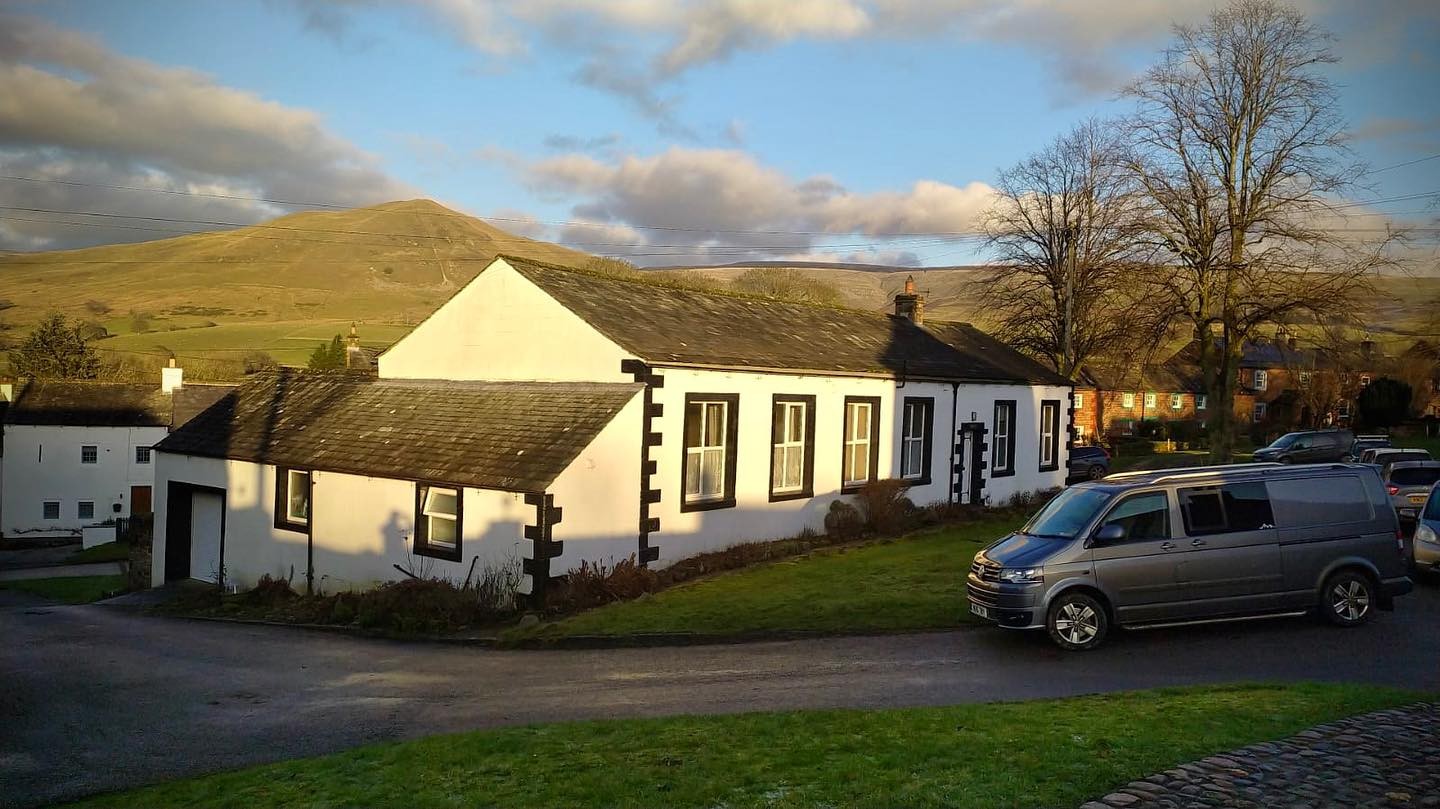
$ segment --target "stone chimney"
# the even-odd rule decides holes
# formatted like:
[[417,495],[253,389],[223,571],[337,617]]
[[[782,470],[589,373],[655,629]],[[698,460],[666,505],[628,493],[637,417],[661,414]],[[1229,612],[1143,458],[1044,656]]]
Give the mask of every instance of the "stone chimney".
[[895,296],[895,316],[908,318],[916,325],[922,325],[924,317],[924,296],[917,292],[914,278],[911,274],[906,279],[903,292]]
[[353,321],[346,342],[346,369],[362,368],[366,365],[360,344],[356,325]]
[[170,394],[183,387],[183,369],[177,366],[175,358],[171,356],[166,367],[162,368],[161,381],[162,394]]

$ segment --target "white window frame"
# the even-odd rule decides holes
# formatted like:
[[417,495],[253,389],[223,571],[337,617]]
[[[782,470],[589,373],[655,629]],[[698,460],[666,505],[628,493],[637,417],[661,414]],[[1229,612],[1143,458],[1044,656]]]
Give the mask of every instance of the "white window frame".
[[1262,401],[1260,402],[1255,402],[1253,406],[1253,423],[1259,423],[1263,421],[1266,415],[1267,409],[1267,403]]
[[[873,453],[875,449],[872,442],[872,425],[876,416],[874,403],[867,401],[846,401],[845,408],[844,454],[842,458],[842,487],[861,486],[870,482]],[[863,446],[865,449],[862,477],[854,477],[855,471],[853,467],[854,449]],[[862,410],[865,415],[863,423],[858,419]]]
[[149,465],[152,461],[152,448],[148,446],[135,446],[135,463],[138,465]]
[[1299,372],[1299,385],[1303,388],[1307,388],[1311,385],[1313,377],[1311,372],[1305,371]]
[[1058,450],[1059,406],[1057,402],[1041,402],[1040,411],[1040,467],[1058,467]]
[[[57,520],[61,519],[61,509],[62,503],[58,500],[46,500],[42,502],[42,520]],[[53,517],[49,514],[53,505]]]
[[[682,471],[684,482],[684,503],[689,504],[699,504],[725,501],[727,496],[728,432],[730,402],[723,399],[700,399],[687,400],[687,409],[692,405],[700,405],[700,421],[697,433],[700,444],[692,447],[687,443],[685,450],[685,467]],[[707,456],[719,456],[718,491],[711,492],[701,491],[700,486]],[[719,445],[705,444],[706,436],[715,417],[713,409],[719,407]],[[690,471],[691,458],[695,458],[697,468],[694,476],[695,488],[692,492]]]
[[[454,551],[459,547],[460,537],[460,506],[461,490],[439,486],[428,486],[422,504],[422,517],[426,520],[425,545],[430,548],[445,551]],[[437,521],[450,523],[451,540],[436,540],[434,529]],[[446,512],[436,507],[439,495],[447,495],[454,499],[455,507],[454,512]]]
[[[908,480],[926,479],[928,471],[925,460],[925,449],[929,439],[930,418],[920,417],[931,415],[933,404],[920,401],[912,401],[903,403],[902,418],[900,478]],[[915,468],[910,468],[912,448],[915,453]]]
[[1085,393],[1081,392],[1075,392],[1073,401],[1074,407],[1077,411],[1084,407],[1085,398],[1084,400]]
[[1008,401],[995,403],[992,459],[994,460],[992,475],[1014,474],[1014,459],[1011,452],[1011,438],[1014,428],[1013,421],[1018,408],[1014,403]]
[[1195,394],[1195,408],[1197,411],[1202,410],[1206,410],[1208,405],[1207,394]]
[[[77,519],[84,520],[93,520],[95,512],[95,501],[77,501]],[[85,514],[85,507],[89,505],[89,515]]]
[[1144,407],[1148,410],[1155,410],[1158,406],[1158,395],[1154,392],[1146,392],[1144,395]]
[[1359,382],[1361,387],[1366,387],[1371,383],[1372,379],[1371,374],[1362,374],[1359,378]]
[[[80,463],[83,465],[94,465],[98,463],[98,445],[81,445],[80,450]],[[87,460],[87,452],[88,450],[89,460]]]
[[1253,382],[1252,387],[1257,391],[1264,391],[1268,390],[1268,372],[1263,369],[1256,369],[1253,373]]
[[1172,393],[1170,396],[1170,409],[1173,411],[1178,411],[1182,410],[1184,405],[1183,394],[1177,393]]
[[[284,506],[285,512],[285,520],[290,523],[298,525],[309,525],[309,514],[312,509],[311,498],[311,480],[309,471],[300,469],[287,469]],[[303,483],[305,514],[297,516],[293,511],[295,486],[298,478]]]
[[1122,407],[1129,409],[1134,407],[1135,400],[1135,396],[1133,392],[1124,392],[1121,396]]
[[[771,461],[772,465],[772,495],[797,494],[804,490],[806,473],[806,437],[811,416],[807,401],[782,400],[774,403],[772,410],[772,420],[776,409],[781,410],[781,434],[772,445]],[[798,454],[800,461],[797,480],[792,481],[784,479],[792,454]],[[791,435],[793,424],[792,416],[796,410],[800,413],[798,435]],[[724,486],[722,470],[722,495]]]

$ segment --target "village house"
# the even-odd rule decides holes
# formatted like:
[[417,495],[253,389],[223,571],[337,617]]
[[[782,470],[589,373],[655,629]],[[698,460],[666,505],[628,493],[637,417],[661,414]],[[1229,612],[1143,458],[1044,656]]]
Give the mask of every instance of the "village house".
[[1088,366],[1082,368],[1074,399],[1076,440],[1082,443],[1097,443],[1112,435],[1133,435],[1140,423],[1147,421],[1171,422],[1205,419],[1208,402],[1197,370],[1176,361],[1148,365],[1138,371]]
[[411,573],[463,580],[480,569],[517,564],[527,593],[584,561],[636,560],[656,566],[740,542],[822,531],[830,504],[881,478],[902,478],[914,503],[999,503],[1014,495],[1064,484],[1071,423],[1069,382],[968,324],[926,320],[923,299],[908,284],[889,315],[665,286],[501,257],[378,359],[378,376],[284,372],[257,377],[159,444],[153,583],[190,577],[248,586],[267,574],[326,591],[363,587]]
[[183,385],[183,370],[177,367],[163,368],[161,384],[42,380],[17,384],[3,419],[4,454],[0,458],[0,533],[8,537],[77,535],[83,528],[109,520],[151,513],[154,476],[153,447],[182,421],[215,401],[228,387]]

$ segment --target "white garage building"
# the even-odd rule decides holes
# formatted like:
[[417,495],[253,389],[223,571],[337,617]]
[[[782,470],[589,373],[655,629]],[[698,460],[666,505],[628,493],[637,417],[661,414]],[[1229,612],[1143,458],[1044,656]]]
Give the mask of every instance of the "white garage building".
[[287,372],[257,378],[162,442],[156,468],[155,580],[224,575],[243,587],[267,573],[334,591],[400,577],[398,567],[461,580],[477,565],[523,563],[528,590],[586,560],[638,559],[656,565],[740,542],[821,530],[829,503],[880,477],[906,478],[913,502],[999,502],[1015,493],[1059,486],[1064,482],[1071,423],[1070,383],[967,324],[924,320],[922,298],[911,290],[897,297],[893,315],[670,287],[500,257],[379,359],[379,378]]

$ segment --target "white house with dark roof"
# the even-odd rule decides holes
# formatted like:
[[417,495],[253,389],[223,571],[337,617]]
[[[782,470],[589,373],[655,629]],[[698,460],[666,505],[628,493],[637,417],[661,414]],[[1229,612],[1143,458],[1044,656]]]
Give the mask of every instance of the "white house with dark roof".
[[705,550],[821,529],[830,503],[879,478],[904,478],[913,502],[999,503],[1013,494],[1063,485],[1071,430],[1070,383],[968,324],[926,320],[913,289],[897,297],[894,315],[663,286],[501,257],[378,359],[378,380],[287,373],[259,378],[160,444],[158,509],[155,582],[221,570],[242,586],[266,573],[345,588],[397,577],[422,561],[429,573],[463,580],[475,566],[512,558],[524,567],[529,590],[587,560],[637,559],[660,566]]

